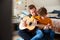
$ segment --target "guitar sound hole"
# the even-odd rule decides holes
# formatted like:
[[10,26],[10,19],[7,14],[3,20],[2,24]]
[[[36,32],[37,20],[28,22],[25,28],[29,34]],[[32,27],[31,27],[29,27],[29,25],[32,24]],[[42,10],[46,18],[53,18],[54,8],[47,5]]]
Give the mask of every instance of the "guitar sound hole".
[[32,25],[32,22],[30,22],[29,25]]

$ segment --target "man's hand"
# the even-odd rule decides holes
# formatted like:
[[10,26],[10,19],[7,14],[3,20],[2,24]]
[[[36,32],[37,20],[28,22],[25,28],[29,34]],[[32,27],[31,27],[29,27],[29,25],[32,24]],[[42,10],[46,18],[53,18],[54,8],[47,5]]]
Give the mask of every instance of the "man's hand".
[[24,25],[26,28],[27,24],[26,21],[24,21]]

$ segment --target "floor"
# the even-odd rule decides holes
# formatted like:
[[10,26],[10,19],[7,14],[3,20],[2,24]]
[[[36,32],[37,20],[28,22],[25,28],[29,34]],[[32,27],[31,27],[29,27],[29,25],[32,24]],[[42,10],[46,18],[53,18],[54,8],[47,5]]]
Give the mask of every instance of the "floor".
[[[16,33],[19,31],[15,31],[14,33],[13,31],[13,36],[12,40],[25,40],[23,39]],[[53,40],[60,40],[60,35],[56,34],[55,37],[55,39]]]
[[15,31],[14,33],[13,31],[13,36],[12,40],[25,40],[19,36],[17,32],[19,31]]

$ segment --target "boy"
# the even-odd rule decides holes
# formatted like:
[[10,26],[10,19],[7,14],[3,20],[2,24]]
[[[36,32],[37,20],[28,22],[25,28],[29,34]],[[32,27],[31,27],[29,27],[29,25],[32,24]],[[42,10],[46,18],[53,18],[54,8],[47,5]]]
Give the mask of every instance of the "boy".
[[[43,28],[43,32],[46,36],[48,34],[50,36],[50,40],[54,40],[54,31],[52,30],[53,26],[51,19],[47,17],[47,12],[46,8],[42,7],[38,10],[38,15],[39,13],[40,17],[39,16],[34,18],[37,19],[39,23],[45,25]],[[43,39],[46,40],[48,38]]]

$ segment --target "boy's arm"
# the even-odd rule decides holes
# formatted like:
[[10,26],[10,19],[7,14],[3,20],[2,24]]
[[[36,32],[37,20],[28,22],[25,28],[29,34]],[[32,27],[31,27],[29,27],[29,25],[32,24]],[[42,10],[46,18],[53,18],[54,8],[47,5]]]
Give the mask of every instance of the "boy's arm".
[[51,19],[50,22],[51,28],[50,29],[54,30],[56,27],[55,28]]
[[36,26],[40,29],[45,29],[43,28],[47,25],[41,24],[40,25],[40,16],[35,16],[37,17],[34,17],[39,23],[36,23],[40,26]]
[[53,24],[51,19],[50,22],[51,27],[53,27]]
[[44,28],[46,25],[41,24],[40,23],[38,28],[40,29],[44,29]]

